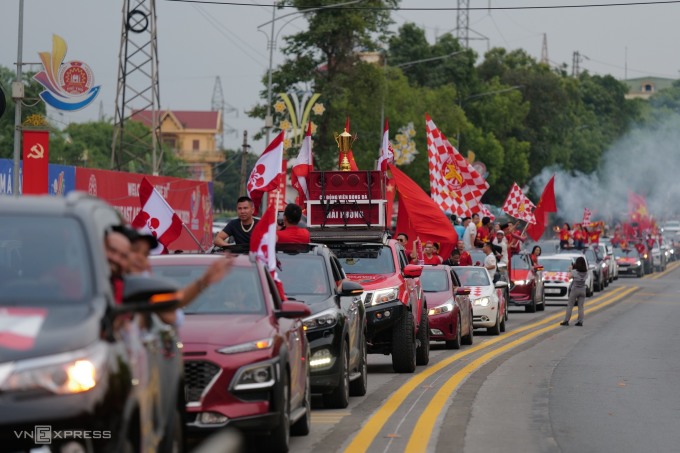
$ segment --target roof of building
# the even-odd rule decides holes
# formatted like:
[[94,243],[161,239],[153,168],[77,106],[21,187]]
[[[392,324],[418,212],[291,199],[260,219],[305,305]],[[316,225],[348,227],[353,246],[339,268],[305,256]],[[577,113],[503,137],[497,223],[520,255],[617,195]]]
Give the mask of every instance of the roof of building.
[[[161,122],[169,115],[182,129],[187,129],[220,130],[220,111],[194,111],[172,110],[166,110],[159,113]],[[139,121],[149,127],[151,126],[152,110],[137,110],[131,115],[131,119]]]
[[647,77],[630,78],[622,81],[621,82],[629,86],[629,93],[637,93],[648,92],[651,91],[644,88],[648,85],[651,86],[653,92],[657,92],[664,89],[671,88],[676,79],[649,76]]

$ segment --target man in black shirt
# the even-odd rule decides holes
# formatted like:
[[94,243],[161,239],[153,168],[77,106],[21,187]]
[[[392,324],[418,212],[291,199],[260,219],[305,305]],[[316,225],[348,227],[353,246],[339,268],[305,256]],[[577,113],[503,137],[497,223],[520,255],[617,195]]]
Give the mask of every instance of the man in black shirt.
[[235,244],[249,244],[252,230],[258,221],[253,218],[254,206],[252,199],[246,196],[242,196],[237,201],[237,209],[238,219],[230,220],[222,231],[218,232],[214,239],[214,245],[219,246],[224,246],[229,245],[227,241],[229,237],[233,238]]

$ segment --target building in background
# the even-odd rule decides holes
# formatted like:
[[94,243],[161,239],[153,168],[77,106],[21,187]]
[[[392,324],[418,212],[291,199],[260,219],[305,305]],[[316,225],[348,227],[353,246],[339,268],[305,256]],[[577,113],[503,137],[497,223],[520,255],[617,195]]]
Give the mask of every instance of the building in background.
[[[212,181],[213,175],[213,165],[225,161],[224,151],[217,148],[217,139],[222,133],[222,111],[193,111],[167,110],[160,113],[161,134],[163,145],[171,150],[177,157],[186,162],[192,179],[203,181]],[[132,119],[141,122],[147,126],[151,127],[151,110],[141,110],[133,113]]]
[[653,95],[664,89],[671,88],[675,79],[656,77],[642,77],[623,80],[621,82],[625,84],[629,87],[629,90],[625,97],[627,99],[634,99],[638,98],[647,100]]

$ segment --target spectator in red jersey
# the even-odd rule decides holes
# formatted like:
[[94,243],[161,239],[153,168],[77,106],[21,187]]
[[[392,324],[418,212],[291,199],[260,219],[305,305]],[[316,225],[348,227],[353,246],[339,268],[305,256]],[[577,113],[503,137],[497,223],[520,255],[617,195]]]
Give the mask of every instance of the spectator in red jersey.
[[302,213],[301,207],[293,203],[289,203],[285,208],[283,218],[283,228],[277,231],[277,243],[310,243],[310,233],[306,228],[300,227],[298,225],[301,219]]
[[465,245],[464,241],[460,240],[459,240],[457,244],[458,251],[460,252],[460,256],[459,263],[460,266],[472,266],[473,264],[471,256],[469,252],[465,249]]
[[475,241],[475,245],[480,248],[487,242],[489,242],[492,238],[490,237],[491,231],[490,232],[491,225],[491,221],[489,217],[486,216],[482,218],[482,227],[478,228],[476,237]]
[[569,224],[565,222],[562,227],[563,228],[555,227],[558,234],[560,242],[560,249],[566,249],[570,248],[569,240],[571,236],[570,232],[571,228]]
[[428,265],[437,265],[443,263],[443,259],[439,255],[435,254],[435,249],[434,245],[431,241],[427,241],[424,247],[423,252],[423,256],[424,260],[423,264]]

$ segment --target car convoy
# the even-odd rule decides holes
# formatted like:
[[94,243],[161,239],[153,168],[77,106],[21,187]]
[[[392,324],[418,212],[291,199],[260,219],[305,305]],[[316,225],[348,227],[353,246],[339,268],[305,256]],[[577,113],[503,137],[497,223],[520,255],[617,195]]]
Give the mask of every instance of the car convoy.
[[[378,185],[365,203],[341,202],[347,179],[336,179],[333,187],[322,187],[339,172],[320,176],[319,203],[308,202],[308,224],[313,240],[308,244],[277,244],[277,268],[286,293],[284,301],[270,272],[244,253],[237,256],[231,272],[188,305],[178,334],[155,314],[176,307],[176,291],[199,277],[220,254],[178,254],[151,257],[154,277],[126,277],[122,305],[115,302],[101,239],[121,222],[112,207],[92,197],[73,193],[61,200],[38,198],[0,201],[4,224],[0,225],[0,310],[18,324],[28,322],[38,327],[31,335],[17,335],[15,344],[0,344],[3,359],[0,363],[0,429],[32,431],[35,425],[50,425],[53,432],[87,430],[103,434],[93,440],[94,451],[182,451],[187,439],[199,439],[230,426],[244,432],[249,448],[257,451],[288,452],[290,436],[310,433],[312,394],[318,394],[327,408],[347,408],[351,397],[366,395],[369,383],[368,354],[390,355],[395,373],[412,373],[429,362],[430,342],[443,342],[447,350],[473,344],[476,328],[496,336],[505,331],[509,305],[525,307],[527,313],[545,309],[546,302],[566,302],[571,290],[571,269],[577,257],[585,257],[588,267],[587,296],[592,296],[624,273],[641,277],[649,271],[660,270],[675,256],[671,247],[658,247],[658,251],[614,248],[605,237],[600,244],[581,250],[545,249],[536,266],[525,251],[512,256],[510,275],[500,278],[482,266],[412,265],[404,247],[385,233],[385,216],[371,217],[372,205],[384,208],[384,181],[377,175],[366,175],[365,186]],[[36,445],[33,436],[2,440],[9,451],[27,451]],[[54,240],[38,240],[35,224],[49,224]],[[351,210],[362,212],[364,217],[348,215]],[[58,271],[59,279],[44,277]],[[333,204],[323,199],[332,195]]]

